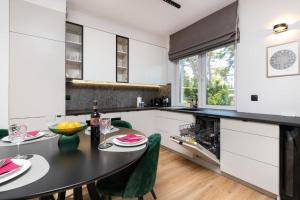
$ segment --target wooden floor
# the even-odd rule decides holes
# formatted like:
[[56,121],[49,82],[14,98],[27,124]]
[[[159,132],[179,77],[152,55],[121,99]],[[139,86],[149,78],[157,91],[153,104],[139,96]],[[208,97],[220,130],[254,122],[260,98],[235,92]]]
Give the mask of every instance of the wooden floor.
[[[270,200],[272,199],[252,189],[238,183],[232,180],[193,163],[166,149],[161,149],[160,154],[157,178],[154,189],[159,200]],[[146,200],[153,200],[151,194],[147,194],[144,198]],[[84,189],[84,200],[89,200],[86,189]],[[69,194],[67,199],[72,199],[72,194]],[[113,200],[119,200],[122,198],[113,198]]]

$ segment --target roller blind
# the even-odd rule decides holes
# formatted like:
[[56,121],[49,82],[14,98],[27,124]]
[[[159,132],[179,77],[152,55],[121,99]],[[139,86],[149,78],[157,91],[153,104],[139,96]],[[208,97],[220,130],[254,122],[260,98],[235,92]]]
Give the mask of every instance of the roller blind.
[[187,27],[171,35],[170,36],[170,42],[169,59],[172,61],[178,60],[178,59],[192,55],[223,45],[230,43],[235,41],[237,33],[236,32],[236,25],[237,13],[238,1],[231,4],[206,17]]

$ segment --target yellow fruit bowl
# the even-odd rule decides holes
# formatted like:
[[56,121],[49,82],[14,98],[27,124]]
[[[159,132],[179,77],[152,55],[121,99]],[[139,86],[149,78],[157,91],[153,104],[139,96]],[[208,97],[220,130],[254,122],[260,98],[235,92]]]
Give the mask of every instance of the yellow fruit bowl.
[[70,136],[74,135],[79,132],[84,130],[88,127],[86,123],[80,122],[61,122],[59,123],[50,125],[48,128],[49,128],[49,130],[57,134],[65,135],[66,136]]

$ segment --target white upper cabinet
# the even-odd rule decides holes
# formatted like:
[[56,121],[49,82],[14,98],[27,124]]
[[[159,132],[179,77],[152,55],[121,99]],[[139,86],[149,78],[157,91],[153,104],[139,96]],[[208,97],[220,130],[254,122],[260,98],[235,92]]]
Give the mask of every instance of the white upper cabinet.
[[65,0],[46,0],[42,1],[32,0],[10,0],[10,31],[50,39],[61,41],[65,41],[65,12],[61,12],[65,9]]
[[10,118],[18,118],[62,115],[65,113],[65,69],[64,63],[65,55],[65,44],[61,42],[15,33],[10,33],[10,60],[9,93],[9,110]]
[[131,39],[129,43],[129,82],[132,83],[160,84],[166,84],[167,74],[167,52],[166,48],[164,48]]
[[84,27],[84,31],[83,36],[84,37],[83,44],[83,63],[84,61],[83,70],[83,80],[105,81],[116,82],[116,35],[98,30],[92,28]]

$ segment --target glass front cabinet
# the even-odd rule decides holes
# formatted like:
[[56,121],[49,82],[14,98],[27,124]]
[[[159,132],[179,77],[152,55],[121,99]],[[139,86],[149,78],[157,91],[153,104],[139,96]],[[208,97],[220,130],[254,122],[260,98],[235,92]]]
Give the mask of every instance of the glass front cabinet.
[[83,79],[83,26],[76,24],[68,22],[66,22],[66,36],[65,40],[66,42],[65,63],[65,73],[66,79]]
[[129,82],[129,38],[128,38],[121,36],[116,36],[116,82],[120,82],[127,83]]

